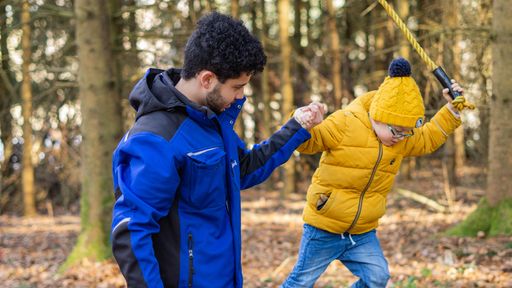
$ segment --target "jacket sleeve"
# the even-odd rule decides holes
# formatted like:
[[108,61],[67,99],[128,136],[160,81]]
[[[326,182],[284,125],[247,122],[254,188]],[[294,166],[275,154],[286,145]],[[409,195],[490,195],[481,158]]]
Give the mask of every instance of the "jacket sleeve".
[[415,135],[407,139],[404,146],[405,156],[418,156],[431,153],[438,149],[446,141],[448,136],[453,133],[456,128],[461,125],[461,120],[452,113],[446,105],[441,108],[431,120],[423,126],[414,130]]
[[163,138],[152,133],[142,132],[124,140],[123,139],[114,154],[113,165],[114,188],[116,192],[116,200],[113,210],[113,217],[111,234],[113,254],[126,280],[129,287],[163,287],[158,265],[152,245],[152,234],[158,233],[160,228],[158,223],[159,219],[167,214],[172,204],[177,187],[180,181],[174,157],[170,153],[169,142]]
[[340,142],[343,136],[342,132],[346,124],[345,113],[349,113],[342,110],[338,110],[330,115],[322,122],[318,125],[314,127],[310,130],[311,138],[296,149],[301,153],[306,154],[313,154],[331,149],[337,146]]
[[276,132],[268,139],[259,144],[257,144],[250,150],[245,150],[245,145],[239,138],[238,152],[240,167],[240,181],[241,189],[246,189],[263,182],[267,179],[274,169],[287,161],[291,156],[296,148],[310,137],[309,132],[300,125],[297,121],[292,118],[278,131]]

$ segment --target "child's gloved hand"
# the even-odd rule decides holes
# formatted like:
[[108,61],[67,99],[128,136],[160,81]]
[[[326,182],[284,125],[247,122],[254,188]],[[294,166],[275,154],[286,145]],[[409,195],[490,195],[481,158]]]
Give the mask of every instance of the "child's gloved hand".
[[324,104],[317,102],[313,102],[307,106],[301,107],[296,110],[293,115],[294,119],[305,129],[310,129],[323,121],[323,117],[326,112],[326,108]]
[[[455,116],[459,117],[459,112],[466,108],[473,109],[475,108],[475,105],[466,101],[465,97],[463,95],[459,96],[454,99],[452,99],[447,88],[443,89],[443,96],[448,102],[447,106],[450,110]],[[461,95],[464,92],[462,87],[453,79],[451,80],[452,84],[451,88],[455,91],[460,93]]]

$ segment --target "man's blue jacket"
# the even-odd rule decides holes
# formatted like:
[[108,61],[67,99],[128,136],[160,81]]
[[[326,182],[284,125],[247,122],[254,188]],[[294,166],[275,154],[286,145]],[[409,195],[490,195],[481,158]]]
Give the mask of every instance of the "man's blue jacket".
[[266,141],[248,150],[233,130],[233,125],[245,99],[238,101],[220,115],[191,102],[173,86],[181,79],[179,69],[161,70],[149,69],[130,94],[130,102],[137,112],[136,121],[120,142],[113,155],[113,178],[116,201],[114,206],[111,236],[113,253],[129,287],[195,287],[222,288],[243,286],[241,260],[241,214],[240,191],[263,182],[275,168],[287,161],[297,147],[311,135],[292,118]]

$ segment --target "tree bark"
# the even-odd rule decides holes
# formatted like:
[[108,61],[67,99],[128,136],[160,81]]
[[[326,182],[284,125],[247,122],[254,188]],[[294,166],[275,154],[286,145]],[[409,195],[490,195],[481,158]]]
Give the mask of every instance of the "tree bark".
[[8,35],[7,28],[6,16],[5,12],[6,4],[4,0],[0,0],[0,15],[5,15],[4,17],[0,16],[0,52],[1,56],[0,65],[0,95],[2,95],[0,98],[0,140],[3,145],[3,149],[4,161],[0,163],[0,183],[5,176],[9,166],[4,164],[8,162],[8,158],[12,149],[12,127],[10,110],[15,92],[12,86],[12,80],[9,73],[10,69],[9,66],[9,52],[7,48],[7,39]]
[[[400,17],[404,22],[407,26],[409,16],[410,14],[410,1],[408,0],[397,0],[398,12],[398,13]],[[399,44],[400,42],[400,47],[399,52],[400,56],[410,61],[411,61],[410,56],[410,45],[406,38],[400,33],[399,32],[398,37],[400,37]]]
[[[280,53],[281,57],[281,79],[282,107],[281,107],[283,123],[291,112],[293,107],[293,92],[290,66],[291,68],[291,45],[289,37],[289,32],[290,22],[289,20],[290,0],[278,0],[279,33],[281,49]],[[295,190],[295,162],[293,154],[289,161],[284,166],[285,173],[284,182],[284,186],[281,192],[281,201],[288,195]]]
[[30,69],[31,59],[32,54],[31,50],[31,46],[30,5],[28,0],[24,0],[22,3],[22,11],[21,15],[23,36],[22,37],[23,63],[22,68],[23,80],[21,88],[23,123],[23,141],[22,178],[22,185],[24,209],[24,217],[32,217],[37,214],[36,209],[34,179],[34,169],[32,161],[32,128],[31,124],[32,110],[32,95]]
[[461,223],[447,232],[454,235],[472,236],[476,235],[481,231],[490,236],[499,235],[512,235],[512,188],[512,151],[509,145],[512,134],[512,124],[509,120],[509,113],[512,108],[512,85],[510,81],[512,74],[510,68],[512,64],[512,22],[512,7],[508,0],[494,0],[493,4],[492,33],[493,37],[492,48],[492,60],[493,70],[492,77],[493,89],[490,104],[490,144],[486,195],[480,202],[476,210],[472,213]]
[[490,205],[495,206],[502,200],[512,198],[512,151],[510,148],[510,141],[512,138],[512,123],[509,116],[512,109],[512,71],[509,67],[512,67],[512,16],[512,7],[508,0],[495,0],[493,6],[493,34],[495,37],[492,44],[493,66],[493,72],[492,76],[493,90],[490,105],[491,112],[490,127],[490,133],[489,170],[487,185],[487,197]]
[[[456,159],[455,157],[457,148],[455,144],[455,136],[450,134],[444,146],[443,168],[444,182],[444,191],[448,201],[448,205],[452,207],[456,197],[456,192],[455,188],[456,184]],[[458,39],[451,34],[447,35],[441,35],[441,42],[444,43],[444,47],[442,47],[444,67],[454,79],[460,79],[460,67],[456,66],[461,62],[456,58],[460,57],[460,53],[455,53],[458,48]],[[444,26],[454,30],[458,25],[458,15],[457,0],[447,0],[441,3],[443,6],[443,20]]]
[[336,13],[334,5],[332,0],[326,0],[328,23],[328,31],[330,42],[331,62],[331,74],[333,86],[335,103],[336,109],[341,108],[342,99],[343,95],[342,78],[341,69],[341,56],[340,38],[336,24]]
[[237,0],[231,0],[231,7],[230,5],[231,12],[231,16],[236,19],[240,18],[239,17],[239,1]]
[[[236,132],[243,141],[247,141],[247,138],[245,128],[246,130],[244,119],[244,111],[243,108],[240,112],[236,122],[235,123],[234,128]],[[231,17],[235,19],[239,19],[239,1],[237,0],[232,0],[230,1],[231,5]]]
[[[412,178],[412,173],[415,168],[416,161],[415,157],[410,157],[405,159],[401,167],[400,172],[400,178],[411,180]],[[397,12],[402,20],[407,24],[407,21],[410,14],[410,1],[406,0],[397,0]],[[399,55],[400,56],[410,61],[411,61],[410,54],[410,45],[406,38],[400,33],[398,35],[400,44]]]
[[103,260],[111,255],[109,244],[111,211],[113,199],[111,172],[111,154],[121,135],[121,122],[118,107],[113,68],[115,64],[112,55],[110,39],[110,24],[106,1],[101,0],[76,0],[75,5],[76,21],[76,38],[78,49],[78,58],[80,66],[78,75],[79,95],[81,105],[82,121],[81,129],[83,140],[81,144],[82,163],[81,168],[82,176],[81,211],[81,231],[76,245],[65,263],[65,268],[85,258],[93,260]]

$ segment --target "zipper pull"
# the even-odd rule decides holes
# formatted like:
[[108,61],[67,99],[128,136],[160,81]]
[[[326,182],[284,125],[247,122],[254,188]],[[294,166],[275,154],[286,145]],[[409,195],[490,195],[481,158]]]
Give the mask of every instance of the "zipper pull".
[[189,234],[188,237],[188,247],[189,257],[193,257],[192,241],[192,234]]

